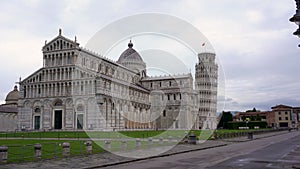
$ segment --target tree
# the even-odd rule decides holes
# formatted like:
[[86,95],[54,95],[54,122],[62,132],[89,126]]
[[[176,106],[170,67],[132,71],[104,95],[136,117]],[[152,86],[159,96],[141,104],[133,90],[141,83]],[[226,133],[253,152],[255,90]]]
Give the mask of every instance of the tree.
[[219,128],[221,127],[226,128],[226,124],[231,121],[233,121],[233,117],[231,113],[232,112],[224,112],[223,110],[222,115],[220,121],[218,125],[218,129]]
[[247,110],[246,112],[258,112],[255,107],[251,110]]
[[252,115],[251,114],[250,119],[251,121],[255,121],[255,117]]
[[242,117],[243,122],[244,121],[246,120],[246,116],[244,114]]
[[261,121],[262,118],[261,117],[258,113],[255,118],[256,121]]

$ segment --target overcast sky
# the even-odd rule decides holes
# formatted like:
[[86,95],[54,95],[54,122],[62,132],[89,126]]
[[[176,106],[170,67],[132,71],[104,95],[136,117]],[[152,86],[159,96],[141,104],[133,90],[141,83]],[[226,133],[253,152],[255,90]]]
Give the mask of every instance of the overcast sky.
[[155,12],[169,14],[183,19],[192,24],[200,30],[212,44],[225,74],[226,84],[226,94],[224,99],[225,103],[225,110],[245,110],[255,108],[263,110],[269,110],[271,106],[278,104],[285,104],[293,106],[300,106],[300,48],[296,47],[300,43],[300,39],[291,34],[297,29],[295,24],[289,22],[289,18],[295,13],[295,0],[196,0],[192,1],[184,0],[116,0],[112,1],[104,0],[90,1],[69,0],[46,1],[28,0],[24,1],[2,0],[0,4],[0,55],[1,59],[0,66],[0,102],[3,103],[8,92],[12,90],[19,77],[25,78],[42,66],[42,54],[41,49],[45,40],[49,41],[56,37],[59,28],[63,28],[63,35],[72,39],[76,36],[82,47],[97,31],[108,24],[125,16],[147,12]]

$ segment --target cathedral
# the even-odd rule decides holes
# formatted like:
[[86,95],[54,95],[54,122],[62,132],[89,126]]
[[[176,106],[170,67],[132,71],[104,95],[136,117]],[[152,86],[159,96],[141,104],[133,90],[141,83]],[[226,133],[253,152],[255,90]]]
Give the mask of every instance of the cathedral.
[[206,52],[198,54],[198,62],[195,66],[195,78],[189,73],[181,75],[148,76],[145,62],[140,54],[135,50],[131,41],[128,44],[128,48],[122,53],[116,62],[81,47],[77,41],[64,37],[59,29],[59,35],[42,47],[43,59],[43,66],[32,74],[19,82],[18,119],[18,130],[98,130],[105,131],[118,130],[181,129],[214,129],[216,126],[218,71],[214,53]]

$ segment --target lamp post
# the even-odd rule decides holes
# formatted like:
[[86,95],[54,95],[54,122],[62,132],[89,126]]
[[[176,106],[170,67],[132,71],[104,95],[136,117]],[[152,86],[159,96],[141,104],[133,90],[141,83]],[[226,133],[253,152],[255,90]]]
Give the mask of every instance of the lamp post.
[[[298,28],[293,34],[299,37],[300,39],[300,0],[295,0],[296,2],[296,9],[297,7],[295,15],[291,18],[290,17],[290,22],[294,22],[297,26],[298,24]],[[300,44],[297,46],[300,47]]]

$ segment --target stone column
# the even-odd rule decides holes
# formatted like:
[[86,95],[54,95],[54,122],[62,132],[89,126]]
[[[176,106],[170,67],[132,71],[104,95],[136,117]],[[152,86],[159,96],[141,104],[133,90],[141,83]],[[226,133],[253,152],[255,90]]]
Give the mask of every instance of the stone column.
[[0,163],[7,163],[8,153],[7,154],[8,148],[7,146],[0,146]]
[[159,144],[161,144],[162,146],[163,142],[163,138],[161,136],[159,139]]
[[182,138],[179,134],[177,138],[179,139],[176,141],[181,142]]
[[111,148],[110,141],[108,139],[106,142],[105,140],[105,145],[106,149],[110,150]]
[[127,146],[126,140],[122,140],[121,143],[121,148],[122,150],[126,150]]
[[66,95],[66,87],[65,83],[62,83],[61,86],[61,95],[64,96]]
[[148,138],[148,146],[151,147],[153,143],[152,137]]
[[32,87],[31,86],[33,85],[28,85],[28,91],[27,95],[28,93],[28,98],[32,98]]
[[90,141],[86,141],[85,146],[86,144],[86,153],[88,154],[92,154],[92,142]]
[[34,159],[41,159],[42,153],[42,145],[40,144],[34,144]]
[[140,149],[141,147],[141,141],[138,137],[136,140],[136,149]]
[[64,72],[62,68],[60,69],[61,77],[60,75],[60,80],[64,80]]
[[65,141],[62,145],[62,149],[63,149],[62,153],[63,157],[67,157],[70,156],[70,143],[66,142]]
[[172,141],[173,137],[171,136],[169,136],[168,139],[168,143],[172,143]]

